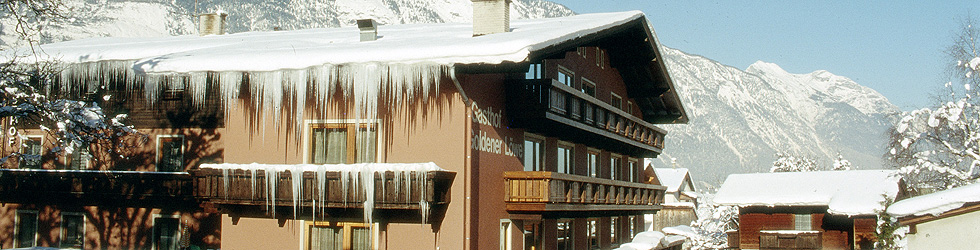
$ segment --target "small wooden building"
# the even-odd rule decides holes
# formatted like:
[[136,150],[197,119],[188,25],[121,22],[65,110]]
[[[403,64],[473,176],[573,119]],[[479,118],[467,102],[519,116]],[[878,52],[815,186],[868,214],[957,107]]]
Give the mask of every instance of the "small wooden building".
[[662,204],[663,208],[657,214],[648,215],[650,224],[646,226],[650,230],[659,231],[666,227],[681,225],[689,225],[698,219],[696,211],[697,209],[697,193],[688,169],[684,168],[651,168],[653,172],[659,184],[666,187],[664,204]]
[[899,201],[891,205],[887,210],[890,215],[898,218],[901,225],[910,227],[906,237],[908,249],[964,249],[975,248],[975,239],[980,238],[980,200],[980,183],[915,197]]
[[739,206],[739,230],[731,234],[738,242],[730,242],[731,246],[741,249],[871,249],[876,239],[874,235],[877,220],[876,211],[882,211],[885,197],[894,198],[904,196],[901,179],[892,171],[878,170],[856,170],[852,171],[829,171],[807,172],[740,174],[729,175],[714,199],[718,205]]

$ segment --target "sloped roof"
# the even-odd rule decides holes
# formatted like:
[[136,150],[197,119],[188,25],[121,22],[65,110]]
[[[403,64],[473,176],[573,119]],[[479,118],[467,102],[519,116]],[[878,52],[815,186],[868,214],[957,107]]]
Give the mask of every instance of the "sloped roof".
[[687,168],[653,168],[656,174],[662,185],[667,187],[667,192],[677,192],[684,183],[685,179],[689,178],[689,172]]
[[[89,77],[96,70],[161,75],[198,74],[209,72],[233,72],[254,73],[299,70],[312,70],[329,66],[358,65],[431,65],[457,67],[465,72],[526,70],[528,63],[558,56],[579,46],[599,46],[609,50],[610,61],[619,71],[627,85],[629,95],[636,100],[647,121],[657,123],[685,123],[687,117],[661,57],[658,41],[641,11],[587,14],[566,17],[512,21],[511,32],[499,33],[473,37],[471,24],[450,23],[383,25],[377,28],[379,38],[375,41],[361,42],[358,27],[309,29],[305,30],[248,32],[224,35],[160,37],[154,38],[93,38],[42,45],[43,54],[37,60],[76,64],[99,63],[118,68],[92,67],[77,67],[75,72],[62,73],[62,77]],[[29,49],[5,53],[29,55]],[[28,56],[21,59],[33,61],[36,57]],[[281,84],[271,78],[267,84]],[[411,72],[391,72],[392,75]]]
[[828,212],[833,214],[852,215],[868,215],[883,209],[884,194],[893,199],[899,194],[900,177],[895,175],[895,171],[883,170],[854,170],[850,171],[829,171],[740,174],[730,174],[714,198],[715,203],[722,205],[744,206],[828,206]]
[[915,216],[922,216],[927,215],[938,216],[948,211],[962,207],[966,204],[980,202],[980,183],[960,187],[941,191],[933,193],[910,198],[896,202],[890,206],[887,210],[889,214],[896,217]]

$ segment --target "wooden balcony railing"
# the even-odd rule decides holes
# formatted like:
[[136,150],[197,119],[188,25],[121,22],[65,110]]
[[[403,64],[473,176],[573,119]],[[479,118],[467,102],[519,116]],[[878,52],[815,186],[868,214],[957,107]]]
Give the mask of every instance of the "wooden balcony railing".
[[152,172],[118,171],[66,170],[31,169],[0,169],[0,201],[31,203],[35,202],[52,203],[64,203],[77,205],[100,204],[134,205],[143,206],[149,205],[158,206],[184,205],[193,203],[193,188],[190,175],[185,172]]
[[[411,172],[405,175],[388,172],[375,173],[372,193],[363,183],[358,183],[362,178],[347,179],[339,172],[326,172],[324,180],[317,180],[316,173],[307,171],[302,174],[301,194],[293,197],[293,178],[289,172],[280,172],[275,188],[268,188],[267,181],[268,175],[263,171],[256,171],[254,179],[252,171],[236,170],[229,170],[226,178],[222,169],[203,169],[192,170],[195,186],[195,196],[217,205],[256,206],[267,206],[271,205],[287,207],[294,205],[309,208],[315,204],[317,208],[363,208],[363,203],[368,197],[373,196],[374,209],[399,209],[420,210],[423,199],[430,206],[449,204],[449,190],[455,176],[455,172],[441,171],[426,172],[424,178],[419,179],[420,172]],[[273,201],[268,200],[270,192],[275,192]]]
[[781,230],[765,230],[760,232],[760,250],[770,249],[774,250],[779,249],[822,249],[822,245],[821,232],[817,231],[803,231]]
[[661,209],[659,205],[663,202],[665,187],[663,186],[614,180],[544,171],[513,171],[503,173],[505,184],[505,199],[508,211],[515,212],[530,213],[560,211],[653,211]]
[[649,151],[659,154],[664,146],[665,131],[658,127],[594,97],[552,79],[540,79],[538,80],[517,80],[509,85],[508,107],[515,111],[507,113],[514,120],[511,125],[533,130],[537,129],[546,130],[555,127],[548,124],[543,124],[541,120],[549,120],[579,129],[574,137],[583,137],[582,142],[596,141],[592,137],[604,138],[634,149]]

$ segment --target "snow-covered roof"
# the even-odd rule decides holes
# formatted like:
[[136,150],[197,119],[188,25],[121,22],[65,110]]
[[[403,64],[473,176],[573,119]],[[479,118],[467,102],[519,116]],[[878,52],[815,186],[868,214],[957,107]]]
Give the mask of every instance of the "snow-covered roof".
[[49,56],[41,59],[72,63],[107,61],[135,61],[134,68],[140,71],[150,73],[225,71],[273,71],[287,69],[302,69],[326,64],[337,65],[362,63],[409,64],[423,63],[447,65],[456,64],[498,64],[504,62],[522,62],[528,60],[532,52],[601,31],[645,17],[641,11],[587,14],[566,17],[528,20],[516,20],[511,23],[511,32],[473,37],[472,24],[417,24],[383,25],[378,27],[379,38],[375,41],[360,42],[358,27],[310,29],[306,30],[248,32],[224,35],[163,37],[153,38],[95,38],[42,45],[41,49]]
[[742,206],[828,206],[828,212],[833,214],[852,215],[865,215],[872,214],[883,209],[882,203],[885,199],[883,195],[893,198],[899,193],[900,176],[895,175],[895,171],[885,170],[852,170],[847,171],[786,172],[780,173],[733,174],[728,177],[714,198],[715,202],[720,205]]
[[886,211],[891,215],[897,217],[930,215],[937,216],[948,211],[959,208],[968,203],[980,202],[980,183],[969,185],[928,194],[914,197],[899,201],[891,205]]
[[667,192],[677,192],[684,183],[685,179],[689,176],[689,172],[687,168],[653,168],[658,178],[661,182],[661,184],[667,187]]

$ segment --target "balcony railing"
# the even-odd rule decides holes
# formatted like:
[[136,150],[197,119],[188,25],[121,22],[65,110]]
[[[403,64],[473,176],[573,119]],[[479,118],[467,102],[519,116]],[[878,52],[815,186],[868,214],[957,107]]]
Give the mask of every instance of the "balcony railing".
[[545,131],[554,127],[547,124],[542,124],[542,119],[553,121],[576,128],[579,135],[584,142],[593,141],[598,138],[614,141],[624,147],[658,153],[663,150],[665,131],[645,121],[594,97],[552,79],[542,79],[538,80],[517,80],[509,85],[509,108],[514,111],[507,113],[513,119],[512,126],[527,128],[531,130],[539,129]]
[[21,202],[30,203],[34,202],[53,203],[62,202],[70,204],[93,204],[146,205],[169,205],[190,204],[193,200],[193,188],[190,175],[185,172],[152,172],[73,170],[23,169],[0,169],[0,200],[7,202]]
[[[280,173],[275,187],[269,187],[266,179],[269,175],[262,171],[255,171],[254,180],[252,171],[238,170],[229,170],[227,177],[221,169],[203,169],[192,170],[195,186],[195,196],[217,205],[256,206],[270,206],[272,202],[276,206],[289,207],[294,205],[309,208],[315,204],[317,208],[363,208],[363,202],[373,195],[374,209],[400,209],[419,210],[424,200],[430,207],[449,203],[449,190],[456,173],[445,171],[436,171],[426,172],[424,178],[419,178],[420,172],[410,172],[405,175],[388,172],[374,173],[373,193],[367,189],[359,177],[352,178],[346,177],[340,172],[325,172],[323,180],[318,181],[315,173],[309,171],[302,173],[301,185],[302,193],[294,197],[293,192],[294,188],[292,175],[288,172]],[[274,192],[274,200],[269,201],[270,192]]]
[[663,186],[614,180],[544,171],[513,171],[503,173],[505,184],[505,199],[508,211],[513,212],[531,213],[561,211],[654,211],[660,208],[659,204],[663,202],[665,187]]
[[781,230],[765,230],[760,232],[760,250],[765,249],[822,249],[822,245],[821,232],[817,231],[803,231]]

